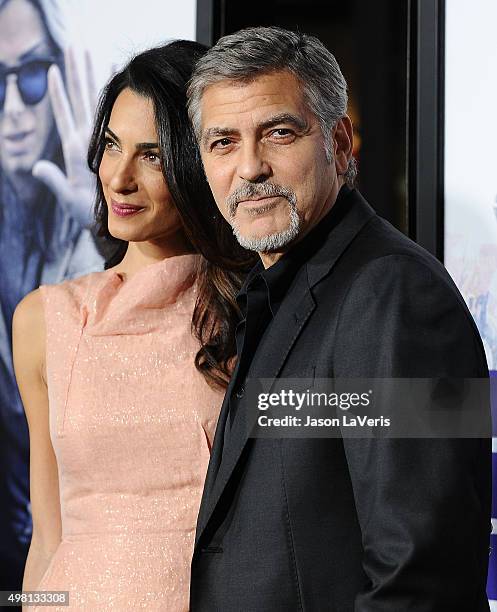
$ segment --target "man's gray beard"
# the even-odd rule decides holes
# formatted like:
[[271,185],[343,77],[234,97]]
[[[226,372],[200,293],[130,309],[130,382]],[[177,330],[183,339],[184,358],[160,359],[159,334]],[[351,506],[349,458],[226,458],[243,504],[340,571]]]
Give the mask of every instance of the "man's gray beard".
[[[297,209],[296,196],[293,191],[282,186],[266,183],[255,184],[250,183],[242,186],[227,198],[226,202],[231,226],[236,239],[243,248],[261,253],[272,252],[279,250],[290,243],[298,236],[300,229],[300,220]],[[259,237],[248,237],[241,234],[236,224],[236,212],[239,201],[245,198],[250,198],[256,195],[259,195],[271,197],[278,196],[284,197],[287,201],[289,206],[290,220],[289,226],[286,230],[265,236]],[[258,212],[254,211],[252,215],[257,216]]]
[[262,253],[274,252],[280,250],[285,246],[292,242],[298,235],[300,230],[300,219],[298,215],[296,204],[289,200],[290,223],[288,229],[279,232],[259,237],[249,237],[241,235],[239,229],[233,224],[232,226],[234,235],[241,246],[245,249]]

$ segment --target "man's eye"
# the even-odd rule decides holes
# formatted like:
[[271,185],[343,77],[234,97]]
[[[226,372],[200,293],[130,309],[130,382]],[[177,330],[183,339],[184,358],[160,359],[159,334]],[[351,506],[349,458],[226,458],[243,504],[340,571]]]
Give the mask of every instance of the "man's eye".
[[231,143],[232,141],[228,138],[223,138],[221,139],[216,141],[212,143],[212,148],[224,148],[228,147]]
[[272,135],[281,138],[287,137],[293,135],[293,131],[287,128],[279,128],[274,130],[273,129]]

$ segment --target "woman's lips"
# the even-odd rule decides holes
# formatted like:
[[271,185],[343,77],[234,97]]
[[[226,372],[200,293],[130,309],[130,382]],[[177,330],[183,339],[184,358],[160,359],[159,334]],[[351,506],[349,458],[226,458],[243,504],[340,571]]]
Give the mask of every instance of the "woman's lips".
[[111,205],[113,213],[121,217],[125,217],[130,216],[139,212],[145,208],[143,207],[122,203],[118,203],[112,200]]
[[25,130],[27,131],[23,131],[14,133],[6,134],[4,137],[7,141],[12,142],[18,142],[24,140],[26,137],[31,135],[35,131],[31,130]]
[[27,131],[17,132],[3,135],[2,140],[2,145],[9,155],[20,155],[26,153],[26,150],[32,143],[35,133],[32,129]]

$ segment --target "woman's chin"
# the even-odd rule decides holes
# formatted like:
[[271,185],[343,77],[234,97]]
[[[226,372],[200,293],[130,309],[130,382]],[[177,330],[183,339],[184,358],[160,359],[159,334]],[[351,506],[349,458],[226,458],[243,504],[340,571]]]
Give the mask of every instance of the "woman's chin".
[[117,224],[109,223],[109,232],[114,238],[128,242],[139,242],[147,240],[148,236],[143,236],[143,233],[136,230],[137,229],[130,228],[116,227]]

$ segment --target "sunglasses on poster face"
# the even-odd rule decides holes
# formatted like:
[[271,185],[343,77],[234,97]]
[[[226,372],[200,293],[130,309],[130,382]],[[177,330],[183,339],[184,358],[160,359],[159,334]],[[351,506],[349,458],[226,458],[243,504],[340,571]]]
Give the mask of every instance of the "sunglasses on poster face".
[[3,110],[5,102],[7,85],[7,77],[12,74],[15,74],[17,78],[17,87],[24,105],[34,105],[41,101],[46,94],[48,84],[47,77],[48,69],[56,61],[52,59],[37,59],[28,61],[18,66],[10,68],[6,68],[0,65],[0,111]]

